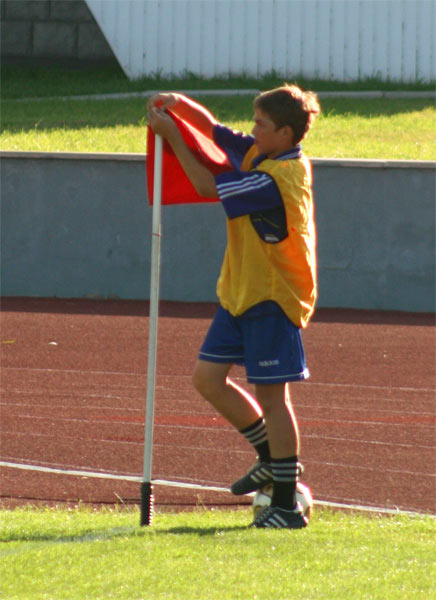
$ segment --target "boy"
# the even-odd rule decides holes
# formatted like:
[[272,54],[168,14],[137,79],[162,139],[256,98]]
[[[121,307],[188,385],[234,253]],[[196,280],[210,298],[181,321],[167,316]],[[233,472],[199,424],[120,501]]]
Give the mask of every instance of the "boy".
[[[259,95],[254,99],[254,125],[251,136],[238,133],[218,124],[214,117],[205,107],[180,94],[156,94],[148,103],[150,127],[168,141],[196,191],[202,196],[219,198],[226,212],[227,246],[217,286],[220,305],[202,346],[193,374],[194,387],[254,446],[258,459],[248,473],[230,487],[235,495],[247,494],[273,482],[272,506],[257,515],[252,525],[258,527],[298,529],[307,526],[307,521],[296,501],[296,487],[301,471],[298,456],[300,451],[299,432],[291,401],[290,382],[305,379],[309,376],[299,329],[306,326],[314,310],[316,295],[315,230],[311,189],[311,168],[299,145],[320,110],[316,96],[293,85],[285,85]],[[186,146],[167,109],[189,122],[211,139],[226,153],[235,170],[215,176],[199,162]],[[233,364],[245,364],[248,381],[255,385],[255,398],[227,377]]]

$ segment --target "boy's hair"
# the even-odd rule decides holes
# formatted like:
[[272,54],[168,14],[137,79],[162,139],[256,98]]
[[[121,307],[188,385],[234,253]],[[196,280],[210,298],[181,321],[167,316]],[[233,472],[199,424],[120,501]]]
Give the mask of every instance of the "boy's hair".
[[278,129],[285,126],[291,126],[294,136],[293,143],[297,144],[303,139],[309,130],[315,118],[321,111],[317,96],[312,92],[305,92],[295,85],[286,84],[282,86],[262,93],[257,96],[254,101],[254,107],[268,114]]

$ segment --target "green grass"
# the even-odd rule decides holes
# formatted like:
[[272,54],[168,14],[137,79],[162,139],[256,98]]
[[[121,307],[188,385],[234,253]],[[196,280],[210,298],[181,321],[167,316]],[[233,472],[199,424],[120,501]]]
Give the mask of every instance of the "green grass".
[[[266,89],[281,84],[282,80],[274,75],[259,80],[246,77],[208,80],[191,76],[170,80],[158,77],[129,82],[119,67],[113,66],[75,70],[58,67],[14,67],[5,65],[2,69],[2,104],[0,146],[2,150],[52,152],[111,152],[146,153],[146,98],[96,101],[85,100],[81,101],[47,99],[51,96],[112,92],[143,91],[153,89],[185,89],[243,87]],[[323,112],[304,144],[305,152],[311,157],[435,160],[436,113],[434,99],[352,99],[338,98],[321,100]],[[225,124],[245,132],[250,132],[252,125],[252,109],[251,98],[246,96],[232,97],[198,97]],[[405,89],[398,84],[371,80],[346,84],[335,82],[297,80],[302,87],[319,90],[358,89]],[[45,100],[17,102],[14,98],[26,98],[44,95]],[[405,86],[410,89],[435,89],[430,85]]]
[[[140,91],[162,89],[174,89],[174,85],[179,89],[210,89],[217,88],[221,89],[242,88],[267,89],[281,85],[284,78],[273,72],[267,76],[260,78],[246,76],[219,78],[203,78],[187,73],[178,78],[167,78],[159,76],[143,78],[129,81],[117,64],[110,63],[76,68],[71,68],[61,65],[42,66],[10,65],[3,65],[1,72],[1,98],[45,97],[50,96]],[[290,82],[296,81],[306,89],[314,89],[318,91],[353,90],[415,90],[422,91],[435,89],[435,82],[405,84],[377,79],[365,79],[361,81],[348,82],[309,80],[295,76],[285,79]]]
[[[146,152],[146,100],[137,98],[124,100],[86,101],[66,101],[46,100],[42,102],[27,102],[3,101],[0,149],[18,151],[111,152],[141,153]],[[322,104],[323,112],[304,144],[305,152],[311,157],[363,158],[426,160],[436,160],[435,139],[436,111],[432,100],[420,99],[375,99],[371,100],[351,99],[323,99]],[[197,98],[213,111],[221,121],[241,131],[250,132],[252,125],[252,107],[250,98],[240,97]]]
[[151,528],[140,528],[138,511],[91,510],[82,509],[19,509],[1,512],[0,540],[2,597],[12,600],[25,599],[79,600],[86,599],[225,600],[251,599],[286,600],[290,598],[343,600],[378,599],[382,600],[434,598],[436,575],[434,559],[435,521],[431,516],[374,517],[317,510],[307,530],[295,531],[252,530],[245,527],[251,520],[248,510],[224,511],[199,509],[193,513],[158,514]]

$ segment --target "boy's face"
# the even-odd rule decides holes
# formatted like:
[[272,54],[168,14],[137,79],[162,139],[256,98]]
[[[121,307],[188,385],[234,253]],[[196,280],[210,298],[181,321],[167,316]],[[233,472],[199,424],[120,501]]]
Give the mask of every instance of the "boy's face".
[[255,144],[261,154],[266,154],[269,158],[273,158],[293,146],[292,134],[292,129],[287,126],[277,129],[275,124],[267,113],[266,113],[255,107],[254,112],[254,125],[252,130],[252,134],[255,139]]

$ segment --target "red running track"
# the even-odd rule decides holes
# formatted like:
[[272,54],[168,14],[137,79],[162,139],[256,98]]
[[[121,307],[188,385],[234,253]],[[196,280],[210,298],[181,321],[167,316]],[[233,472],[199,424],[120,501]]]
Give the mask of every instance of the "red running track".
[[[304,481],[311,486],[315,500],[405,510],[435,512],[435,338],[434,315],[320,309],[304,335],[311,380],[293,385],[293,398],[301,429]],[[2,369],[1,386],[1,462],[141,477],[143,458],[148,332],[148,305],[144,302],[5,298],[2,303],[1,332]],[[153,478],[225,488],[251,465],[255,457],[248,443],[221,418],[193,389],[190,378],[197,351],[217,305],[161,302],[155,411]],[[4,507],[22,503],[139,503],[138,482],[40,472],[3,466],[1,470],[1,502]],[[250,498],[238,499],[227,493],[159,486],[155,488],[157,506],[210,505],[248,503]],[[245,386],[244,371],[238,367],[231,375]]]

